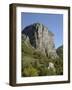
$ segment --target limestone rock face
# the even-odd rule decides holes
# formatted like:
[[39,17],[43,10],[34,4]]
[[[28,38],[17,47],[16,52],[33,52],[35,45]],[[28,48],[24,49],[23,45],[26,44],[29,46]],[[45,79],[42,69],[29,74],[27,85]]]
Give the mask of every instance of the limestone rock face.
[[46,28],[43,24],[37,23],[35,23],[33,24],[29,26],[28,26],[22,30],[22,34],[23,34],[30,39],[29,40],[29,41],[33,48],[34,48],[39,51],[41,51],[41,53],[45,54],[46,56],[50,56],[54,57],[52,58],[57,57],[56,50],[55,49],[54,38],[54,34],[50,31],[49,31],[47,27]]

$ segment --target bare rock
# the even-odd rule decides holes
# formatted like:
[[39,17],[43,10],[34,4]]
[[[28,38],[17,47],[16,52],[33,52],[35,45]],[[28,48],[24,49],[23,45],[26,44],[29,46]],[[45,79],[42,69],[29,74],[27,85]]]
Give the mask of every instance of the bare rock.
[[25,27],[23,31],[22,29],[22,34],[25,34],[26,37],[29,37],[30,45],[31,43],[32,47],[33,47],[37,50],[42,52],[40,53],[42,53],[48,57],[49,56],[53,57],[51,58],[56,58],[57,56],[57,55],[54,42],[54,34],[50,31],[49,31],[47,27],[40,23],[35,23],[31,25],[26,27],[26,29]]

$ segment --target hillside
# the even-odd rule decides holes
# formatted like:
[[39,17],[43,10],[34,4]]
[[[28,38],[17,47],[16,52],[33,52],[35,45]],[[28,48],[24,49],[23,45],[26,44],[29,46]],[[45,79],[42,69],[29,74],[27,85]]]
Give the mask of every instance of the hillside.
[[[21,41],[22,45],[22,77],[25,76],[25,77],[32,76],[41,76],[56,75],[61,75],[63,74],[63,70],[62,66],[63,68],[63,63],[61,59],[57,54],[57,53],[59,53],[59,51],[58,49],[56,54],[56,52],[55,47],[53,47],[54,43],[54,41],[49,41],[51,40],[52,40],[50,36],[50,40],[48,36],[49,35],[51,34],[52,36],[53,34],[52,32],[49,32],[47,36],[42,34],[45,34],[44,31],[42,30],[43,32],[40,33],[42,37],[40,39],[39,36],[40,36],[38,31],[36,34],[36,30],[38,30],[40,31],[41,29],[40,30],[38,28],[40,27],[35,25],[40,25],[38,24],[33,24],[33,25],[26,27],[22,32],[22,43]],[[44,25],[40,24],[41,25],[43,26],[44,29]],[[50,43],[48,43],[48,41],[52,42]],[[47,38],[46,40],[43,38]],[[48,52],[48,48],[50,48],[49,50]],[[46,45],[44,48],[45,43]],[[42,43],[41,41],[42,39]]]
[[60,58],[63,58],[63,45],[59,46],[61,47],[58,47],[56,51]]

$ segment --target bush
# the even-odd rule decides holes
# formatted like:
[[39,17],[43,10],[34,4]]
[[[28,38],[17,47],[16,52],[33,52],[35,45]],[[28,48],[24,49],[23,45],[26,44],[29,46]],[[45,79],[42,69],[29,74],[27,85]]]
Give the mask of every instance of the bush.
[[22,76],[28,76],[29,77],[34,76],[38,76],[38,72],[37,69],[33,68],[35,67],[30,66],[26,68],[25,67],[22,73]]
[[56,69],[56,74],[59,75],[63,75],[63,60],[59,58],[58,58],[54,60],[54,64]]

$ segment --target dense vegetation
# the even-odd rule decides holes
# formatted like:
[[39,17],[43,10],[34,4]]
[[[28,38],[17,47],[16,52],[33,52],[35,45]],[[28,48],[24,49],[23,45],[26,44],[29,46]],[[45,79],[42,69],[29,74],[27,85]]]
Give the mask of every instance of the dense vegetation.
[[[57,50],[57,54],[58,52],[59,57],[58,57],[54,59],[53,60],[50,56],[48,57],[47,57],[42,54],[40,53],[42,52],[37,51],[33,48],[32,47],[29,42],[27,42],[23,40],[22,41],[22,64],[21,62],[22,66],[22,76],[28,77],[33,76],[39,76],[54,75],[62,75],[63,73],[63,48],[61,47],[60,46]],[[49,64],[51,61],[54,65],[54,69],[50,68],[48,70]]]

